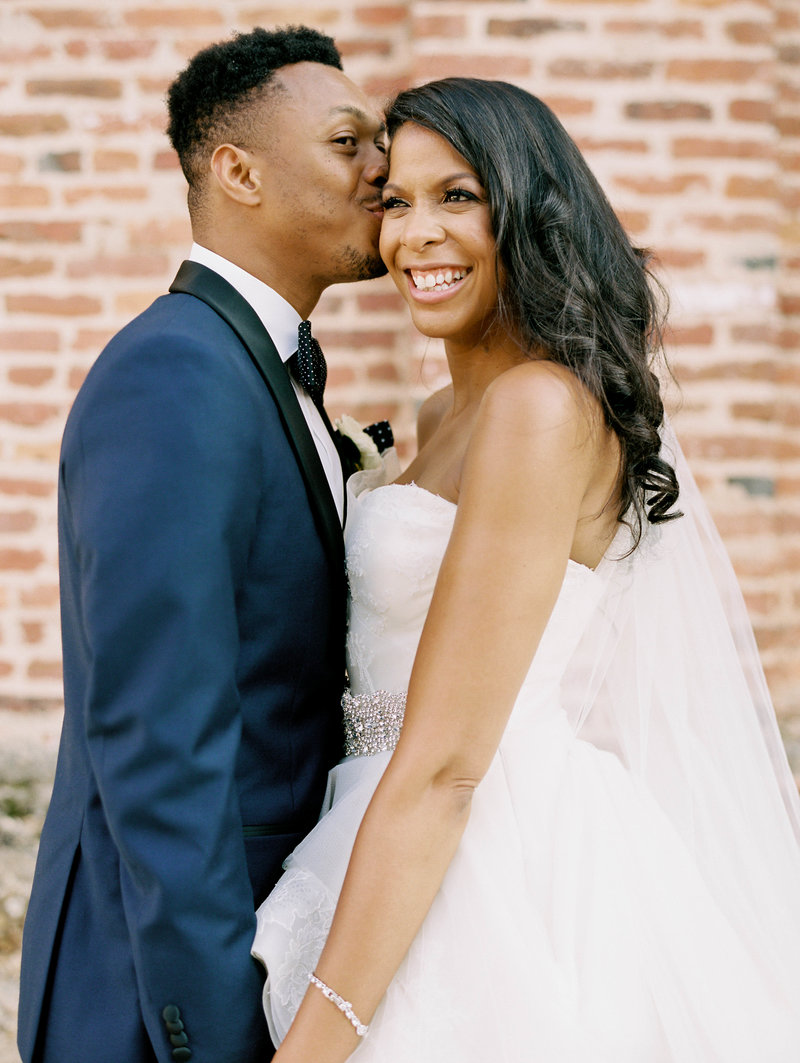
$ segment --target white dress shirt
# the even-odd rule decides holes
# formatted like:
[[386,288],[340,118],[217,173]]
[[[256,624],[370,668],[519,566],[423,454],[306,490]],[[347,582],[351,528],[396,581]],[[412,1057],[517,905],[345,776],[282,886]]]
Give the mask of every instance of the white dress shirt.
[[[285,299],[256,277],[217,254],[193,242],[189,259],[213,270],[230,283],[255,311],[267,330],[283,362],[287,361],[298,348],[298,326],[302,318]],[[344,487],[341,463],[332,438],[310,396],[289,373],[289,377],[318,452],[341,522],[343,519]]]

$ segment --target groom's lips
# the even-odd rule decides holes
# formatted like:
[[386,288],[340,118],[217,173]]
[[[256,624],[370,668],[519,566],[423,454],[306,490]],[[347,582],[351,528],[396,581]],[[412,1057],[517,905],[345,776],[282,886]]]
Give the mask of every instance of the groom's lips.
[[364,208],[371,213],[375,215],[380,219],[382,219],[384,212],[383,202],[380,198],[376,200],[370,200],[363,203]]

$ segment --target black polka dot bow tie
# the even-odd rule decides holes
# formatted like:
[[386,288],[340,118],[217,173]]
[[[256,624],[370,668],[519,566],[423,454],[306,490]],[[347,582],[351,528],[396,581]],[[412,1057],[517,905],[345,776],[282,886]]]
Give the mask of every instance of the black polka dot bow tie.
[[322,410],[324,390],[327,376],[327,368],[325,358],[317,341],[311,334],[311,323],[307,320],[303,320],[298,327],[298,349],[289,360],[289,366],[296,380],[307,392],[316,406]]

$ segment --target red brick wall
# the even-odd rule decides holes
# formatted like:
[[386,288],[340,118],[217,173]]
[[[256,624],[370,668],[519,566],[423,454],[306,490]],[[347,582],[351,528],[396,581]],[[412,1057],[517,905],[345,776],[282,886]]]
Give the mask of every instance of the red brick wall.
[[[636,240],[657,250],[673,302],[668,351],[679,385],[671,393],[676,425],[718,520],[744,587],[777,705],[791,746],[800,746],[800,168],[800,12],[796,0],[351,0],[286,4],[242,0],[150,3],[131,0],[5,0],[0,7],[0,692],[0,706],[52,703],[60,698],[54,482],[60,432],[74,392],[106,338],[165,288],[189,244],[182,179],[164,134],[163,90],[191,53],[234,30],[303,20],[333,34],[342,48],[348,73],[380,98],[410,82],[453,73],[507,78],[547,98],[578,141]],[[413,335],[394,289],[386,280],[330,290],[313,317],[332,366],[329,405],[364,419],[390,415],[407,453],[411,452],[415,403],[442,378],[440,348]]]

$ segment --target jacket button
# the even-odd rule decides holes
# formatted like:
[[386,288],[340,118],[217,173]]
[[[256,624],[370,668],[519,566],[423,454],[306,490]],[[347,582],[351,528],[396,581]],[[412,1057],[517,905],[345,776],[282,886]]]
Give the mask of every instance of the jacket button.
[[189,1042],[187,1034],[184,1032],[177,1032],[175,1033],[171,1033],[169,1039],[172,1045],[178,1047],[187,1046]]
[[186,1063],[192,1056],[191,1050],[186,1046],[174,1048],[172,1051],[172,1056],[176,1063]]
[[169,1004],[162,1010],[162,1017],[166,1023],[171,1023],[178,1022],[181,1017],[179,1008],[173,1004]]
[[183,1022],[179,1019],[176,1021],[168,1021],[165,1023],[168,1033],[173,1034],[179,1034],[185,1029]]

